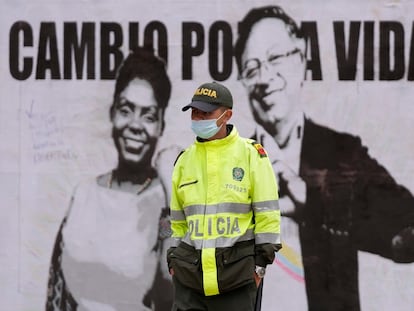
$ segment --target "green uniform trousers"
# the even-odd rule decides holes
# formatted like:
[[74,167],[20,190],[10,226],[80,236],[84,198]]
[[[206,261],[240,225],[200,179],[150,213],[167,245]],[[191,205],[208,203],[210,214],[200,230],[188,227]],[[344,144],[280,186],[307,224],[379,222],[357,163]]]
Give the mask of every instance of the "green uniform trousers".
[[211,296],[205,296],[183,285],[173,276],[174,294],[174,302],[172,310],[175,311],[231,311],[235,310],[240,311],[254,311],[256,302],[257,287],[254,282],[236,289],[232,291],[217,295]]

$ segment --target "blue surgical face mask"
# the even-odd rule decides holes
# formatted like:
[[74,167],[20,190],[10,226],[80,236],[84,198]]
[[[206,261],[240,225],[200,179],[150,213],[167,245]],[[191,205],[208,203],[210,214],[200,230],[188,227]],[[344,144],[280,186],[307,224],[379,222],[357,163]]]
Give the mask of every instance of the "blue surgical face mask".
[[217,134],[221,127],[222,127],[223,123],[218,127],[217,125],[217,121],[224,115],[226,111],[224,111],[217,119],[201,120],[192,120],[191,127],[191,128],[195,134],[199,137],[204,139],[208,139],[212,137]]

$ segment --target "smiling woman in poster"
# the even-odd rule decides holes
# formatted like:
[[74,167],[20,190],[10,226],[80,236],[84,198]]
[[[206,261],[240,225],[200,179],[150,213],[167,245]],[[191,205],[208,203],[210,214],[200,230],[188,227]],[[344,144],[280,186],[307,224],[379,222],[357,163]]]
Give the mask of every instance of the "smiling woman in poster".
[[118,154],[118,165],[112,171],[82,183],[76,189],[72,197],[70,207],[57,236],[51,262],[46,310],[170,310],[171,287],[160,267],[163,240],[169,233],[169,223],[167,219],[167,201],[164,188],[152,163],[158,140],[164,128],[164,114],[171,94],[171,84],[166,72],[164,62],[151,52],[144,49],[138,49],[127,57],[119,70],[116,82],[113,103],[110,109],[110,119],[112,123],[112,135]]

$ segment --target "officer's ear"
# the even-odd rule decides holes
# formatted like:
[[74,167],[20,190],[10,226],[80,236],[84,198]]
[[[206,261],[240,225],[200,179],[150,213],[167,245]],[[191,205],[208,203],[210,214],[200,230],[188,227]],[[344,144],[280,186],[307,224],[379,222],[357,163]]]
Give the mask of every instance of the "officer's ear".
[[226,121],[230,120],[232,116],[232,109],[227,109],[225,113]]

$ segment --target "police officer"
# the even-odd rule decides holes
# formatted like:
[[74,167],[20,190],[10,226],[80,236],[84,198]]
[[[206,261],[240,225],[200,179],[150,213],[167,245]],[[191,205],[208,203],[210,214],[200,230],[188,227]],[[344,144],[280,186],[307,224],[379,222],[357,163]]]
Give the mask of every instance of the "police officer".
[[261,145],[250,139],[240,137],[235,126],[227,123],[232,116],[233,100],[231,93],[224,85],[216,82],[202,84],[197,88],[190,103],[181,109],[185,111],[191,108],[191,127],[197,138],[177,159],[172,176],[171,209],[172,246],[168,252],[167,259],[175,290],[173,310],[254,310],[257,288],[265,274],[266,265],[273,263],[275,252],[281,248],[280,237],[280,213],[278,205],[278,195],[276,179],[266,152]]

